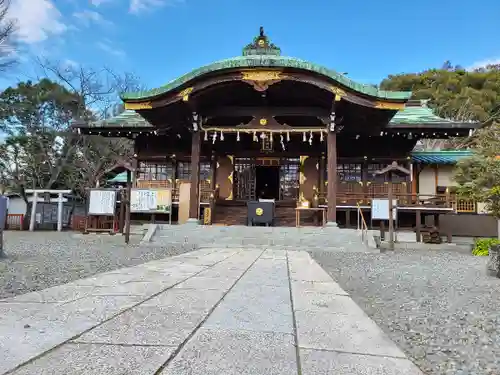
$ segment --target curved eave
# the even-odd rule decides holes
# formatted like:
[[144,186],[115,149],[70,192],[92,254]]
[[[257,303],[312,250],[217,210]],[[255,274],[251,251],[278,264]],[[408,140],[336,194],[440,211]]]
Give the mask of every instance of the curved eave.
[[178,78],[159,88],[146,91],[127,93],[123,93],[120,98],[124,101],[135,101],[139,102],[153,99],[176,90],[186,85],[190,82],[207,74],[212,73],[220,72],[231,69],[250,69],[257,68],[280,69],[295,69],[320,75],[329,80],[335,81],[340,85],[357,93],[377,99],[382,100],[386,100],[407,101],[411,96],[412,92],[378,90],[378,88],[368,85],[358,83],[335,71],[319,65],[295,58],[279,56],[260,56],[243,56],[222,60],[196,69]]

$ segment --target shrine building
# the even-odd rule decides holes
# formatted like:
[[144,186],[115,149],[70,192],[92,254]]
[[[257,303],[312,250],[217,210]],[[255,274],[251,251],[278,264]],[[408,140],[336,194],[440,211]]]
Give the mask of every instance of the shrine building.
[[[200,67],[156,89],[122,94],[125,112],[113,118],[93,123],[74,123],[81,133],[113,137],[125,137],[135,140],[132,187],[173,189],[174,220],[203,219],[205,223],[227,225],[246,224],[246,202],[260,198],[275,199],[275,225],[295,225],[295,207],[305,203],[311,207],[324,207],[327,211],[327,222],[332,225],[355,226],[356,211],[362,209],[369,221],[371,199],[387,197],[388,177],[374,173],[395,162],[411,172],[407,175],[392,177],[393,191],[402,214],[401,219],[408,226],[414,225],[415,210],[423,207],[430,212],[457,212],[457,202],[450,192],[430,191],[425,197],[418,193],[419,168],[412,162],[411,153],[417,141],[423,138],[465,137],[478,127],[477,123],[453,121],[436,116],[424,101],[410,100],[412,92],[385,91],[371,85],[357,83],[345,75],[310,62],[282,55],[280,48],[273,44],[262,30],[243,50],[242,55]],[[188,217],[182,219],[175,206],[188,205]],[[183,183],[190,188],[186,191],[181,188]]]

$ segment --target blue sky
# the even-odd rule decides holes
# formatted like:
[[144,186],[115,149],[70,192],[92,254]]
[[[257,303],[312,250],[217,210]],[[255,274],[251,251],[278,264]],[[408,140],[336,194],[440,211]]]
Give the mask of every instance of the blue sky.
[[0,81],[2,86],[24,79],[32,73],[30,56],[41,54],[53,60],[97,68],[107,66],[119,72],[134,72],[149,87],[157,87],[196,67],[221,59],[241,54],[241,48],[253,39],[262,24],[269,38],[281,48],[284,55],[302,58],[348,74],[352,79],[365,83],[378,83],[389,74],[420,71],[432,67],[439,67],[447,59],[466,68],[500,60],[500,2],[491,0],[421,0],[417,1],[373,0],[330,1],[266,0],[58,0],[12,0],[12,16],[18,18],[24,63]]

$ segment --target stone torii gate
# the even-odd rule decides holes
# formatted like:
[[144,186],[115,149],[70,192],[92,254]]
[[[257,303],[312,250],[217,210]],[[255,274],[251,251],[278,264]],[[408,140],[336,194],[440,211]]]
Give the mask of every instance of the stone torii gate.
[[71,190],[61,190],[39,189],[27,189],[24,191],[28,194],[32,194],[32,203],[30,221],[29,227],[29,231],[34,231],[35,224],[36,208],[39,194],[46,194],[44,193],[53,194],[57,194],[58,198],[54,199],[50,198],[50,202],[58,202],[57,228],[57,231],[62,231],[62,223],[63,207],[63,203],[67,200],[62,195],[71,193]]

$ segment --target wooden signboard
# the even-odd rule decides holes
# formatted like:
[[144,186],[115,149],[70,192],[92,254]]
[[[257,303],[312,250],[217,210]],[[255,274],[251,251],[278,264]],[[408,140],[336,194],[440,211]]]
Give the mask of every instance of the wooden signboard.
[[[389,199],[373,199],[371,207],[371,218],[374,220],[389,220]],[[393,201],[393,220],[396,220],[397,214],[397,201],[395,198]]]
[[115,233],[117,221],[116,215],[117,191],[116,189],[89,189],[89,199],[84,233],[95,232],[109,232],[111,235]]
[[158,213],[169,214],[169,224],[171,224],[172,200],[172,194],[171,189],[165,188],[159,188],[155,189],[147,188],[135,188],[131,190],[131,213],[149,213],[154,214]]
[[113,189],[91,189],[89,196],[88,215],[93,216],[112,216],[115,214],[117,191]]
[[172,204],[172,194],[170,189],[155,189],[135,188],[131,190],[131,212],[152,213],[170,213]]

